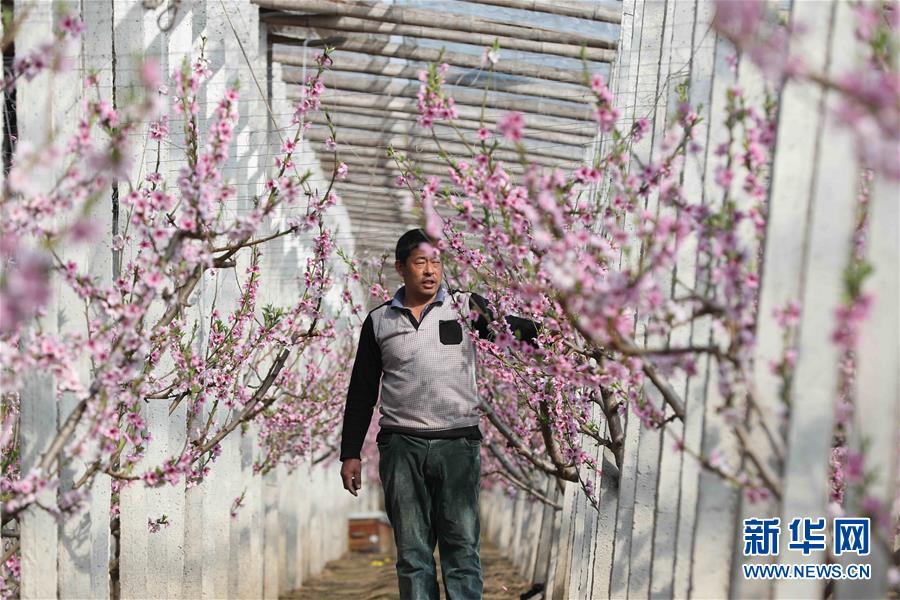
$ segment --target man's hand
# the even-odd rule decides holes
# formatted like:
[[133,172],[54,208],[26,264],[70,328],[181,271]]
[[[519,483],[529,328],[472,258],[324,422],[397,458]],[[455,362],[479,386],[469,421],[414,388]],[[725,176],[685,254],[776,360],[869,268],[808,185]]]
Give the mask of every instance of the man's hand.
[[359,496],[357,492],[361,487],[361,459],[348,459],[343,461],[341,469],[341,475],[344,488],[355,496]]

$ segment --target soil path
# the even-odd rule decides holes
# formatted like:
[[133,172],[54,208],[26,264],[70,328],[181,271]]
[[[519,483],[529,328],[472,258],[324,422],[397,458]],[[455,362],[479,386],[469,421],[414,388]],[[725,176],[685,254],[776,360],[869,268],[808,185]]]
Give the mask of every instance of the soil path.
[[[283,596],[281,600],[382,600],[399,598],[396,577],[394,556],[368,553],[348,553],[338,560],[328,563],[322,573],[308,581],[304,586]],[[495,600],[517,598],[530,589],[530,585],[522,580],[511,563],[504,558],[494,546],[482,541],[481,556],[484,579],[484,600]],[[439,582],[441,581],[439,560],[436,555]],[[444,598],[443,589],[440,596]]]

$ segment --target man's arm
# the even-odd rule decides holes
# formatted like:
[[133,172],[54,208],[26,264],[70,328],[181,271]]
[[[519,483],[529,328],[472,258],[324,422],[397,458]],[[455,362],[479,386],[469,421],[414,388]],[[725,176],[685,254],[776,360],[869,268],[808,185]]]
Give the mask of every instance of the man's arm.
[[359,341],[358,348],[351,375],[344,415],[341,442],[340,460],[361,458],[361,451],[377,400],[382,372],[382,361],[380,349],[375,337],[373,320],[370,314],[364,321]]
[[[473,325],[482,339],[494,341],[495,333],[489,329],[488,325],[494,318],[493,313],[489,306],[487,299],[473,292],[470,296],[470,310],[477,312],[478,316]],[[505,319],[516,338],[535,346],[534,340],[538,334],[539,325],[534,321],[525,318],[513,316],[506,316]]]

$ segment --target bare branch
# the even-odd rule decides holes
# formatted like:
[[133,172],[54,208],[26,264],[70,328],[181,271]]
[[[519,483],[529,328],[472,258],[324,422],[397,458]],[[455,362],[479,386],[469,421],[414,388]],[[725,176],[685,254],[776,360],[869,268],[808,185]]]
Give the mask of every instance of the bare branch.
[[524,491],[539,501],[551,507],[555,510],[561,510],[562,508],[561,504],[557,503],[538,491],[517,479],[505,471],[499,470],[494,470],[484,474],[485,476],[496,475],[504,479],[520,489]]

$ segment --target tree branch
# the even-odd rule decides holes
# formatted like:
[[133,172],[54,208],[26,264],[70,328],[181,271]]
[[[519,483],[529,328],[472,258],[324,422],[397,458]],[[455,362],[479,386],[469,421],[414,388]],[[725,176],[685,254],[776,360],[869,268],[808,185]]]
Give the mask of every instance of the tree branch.
[[484,474],[485,476],[496,475],[504,479],[512,484],[516,487],[524,491],[539,501],[551,507],[557,511],[562,509],[562,505],[558,503],[548,498],[548,497],[520,481],[505,471],[499,470],[495,470]]

